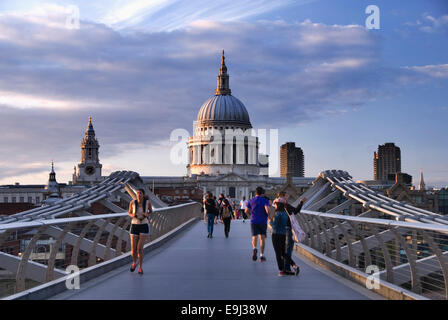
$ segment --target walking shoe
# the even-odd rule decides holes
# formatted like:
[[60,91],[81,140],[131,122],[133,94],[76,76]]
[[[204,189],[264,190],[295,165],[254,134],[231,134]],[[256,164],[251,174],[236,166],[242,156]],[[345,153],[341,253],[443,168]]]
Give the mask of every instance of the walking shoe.
[[138,274],[142,275],[143,273],[143,271],[141,267],[140,267],[138,271]]
[[285,270],[284,273],[287,275],[295,275],[295,272],[289,270]]
[[294,273],[296,276],[300,273],[300,269],[298,265],[297,264],[294,268]]
[[134,272],[137,265],[138,264],[133,263],[130,268],[130,272]]
[[286,275],[287,274],[283,271],[281,271],[278,273],[278,277],[279,275],[281,277]]
[[266,261],[266,260],[265,256],[260,256],[260,262],[262,262]]
[[252,260],[255,261],[257,260],[257,249],[255,248],[254,247],[253,252]]
[[207,238],[210,238],[210,233],[208,233]]

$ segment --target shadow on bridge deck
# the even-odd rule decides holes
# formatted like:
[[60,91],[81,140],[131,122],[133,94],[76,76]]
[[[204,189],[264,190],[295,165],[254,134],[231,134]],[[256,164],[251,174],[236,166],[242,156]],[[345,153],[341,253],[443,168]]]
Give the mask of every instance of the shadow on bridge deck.
[[297,299],[344,299],[348,300],[371,299],[382,299],[381,297],[360,286],[315,266],[301,258],[295,252],[293,259],[301,266],[301,272],[298,277],[293,276],[279,277],[270,235],[268,235],[266,251],[267,261],[262,263],[251,259],[250,222],[232,221],[230,237],[225,239],[222,224],[215,225],[214,239],[207,239],[205,222],[200,221],[160,248],[145,256],[143,276],[129,272],[129,266],[120,268],[82,285],[80,290],[70,291],[57,295],[52,299],[121,299],[126,300],[149,299],[175,300],[180,299],[202,299],[243,300],[266,299],[280,300]]

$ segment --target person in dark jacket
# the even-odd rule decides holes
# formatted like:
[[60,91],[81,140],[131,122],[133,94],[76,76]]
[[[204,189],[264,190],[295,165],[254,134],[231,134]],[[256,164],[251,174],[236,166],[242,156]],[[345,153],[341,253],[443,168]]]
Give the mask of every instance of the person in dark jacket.
[[232,218],[232,215],[231,206],[228,200],[226,199],[224,199],[221,205],[221,221],[222,221],[224,225],[224,229],[225,237],[228,238],[230,230],[230,226]]
[[218,213],[218,209],[216,201],[211,192],[207,192],[205,197],[204,198],[203,202],[204,208],[204,220],[207,224],[207,228],[208,232],[207,238],[212,238],[213,236],[213,232],[215,220]]
[[297,265],[287,253],[285,245],[286,245],[286,235],[287,231],[286,229],[289,218],[288,214],[285,209],[285,204],[286,204],[284,199],[275,199],[278,201],[274,201],[275,209],[275,215],[269,222],[272,228],[272,241],[276,257],[278,267],[279,271],[278,275],[281,276],[288,275],[285,271],[285,261],[288,261],[293,268],[296,275],[298,274],[300,269]]
[[[278,194],[278,198],[283,198],[285,202],[285,210],[288,215],[297,215],[300,211],[303,205],[307,198],[302,198],[297,206],[298,207],[294,207],[288,203],[288,194],[285,192],[281,192]],[[292,232],[291,221],[288,219],[286,230],[287,230],[286,235],[286,241],[285,245],[287,254],[292,258],[292,253],[294,246],[294,244]],[[291,271],[291,266],[288,260],[285,260],[285,264],[284,271],[287,275],[294,275],[296,271]]]
[[219,211],[218,214],[217,219],[221,221],[222,219],[222,208],[223,202],[225,199],[224,194],[221,193],[219,196],[219,198],[217,200],[218,207]]

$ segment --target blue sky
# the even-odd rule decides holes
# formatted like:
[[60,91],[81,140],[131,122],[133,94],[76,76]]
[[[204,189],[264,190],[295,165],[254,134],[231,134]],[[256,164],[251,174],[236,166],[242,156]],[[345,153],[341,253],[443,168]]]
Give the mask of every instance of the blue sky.
[[[316,176],[323,169],[345,169],[356,179],[373,179],[373,153],[381,143],[395,142],[402,151],[402,170],[412,175],[416,184],[422,168],[427,185],[439,187],[448,185],[448,155],[446,125],[448,118],[448,2],[443,0],[375,1],[354,0],[206,1],[153,0],[77,1],[19,1],[3,0],[0,4],[0,117],[2,151],[0,171],[0,183],[45,183],[53,159],[59,182],[71,181],[71,174],[80,157],[80,144],[89,116],[93,116],[94,126],[101,146],[100,155],[104,174],[123,169],[134,170],[144,175],[184,175],[186,166],[170,164],[169,158],[171,129],[182,128],[192,131],[192,124],[202,103],[214,92],[221,50],[225,49],[232,93],[246,104],[254,128],[279,128],[280,143],[294,141],[305,150],[305,176]],[[365,8],[372,3],[380,8],[380,30],[367,30]],[[64,25],[74,6],[80,10],[80,29],[70,30]]]

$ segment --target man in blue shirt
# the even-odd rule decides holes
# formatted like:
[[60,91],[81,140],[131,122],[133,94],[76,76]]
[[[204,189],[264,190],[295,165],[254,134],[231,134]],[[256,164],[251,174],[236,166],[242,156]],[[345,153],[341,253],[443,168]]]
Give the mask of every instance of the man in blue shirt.
[[257,238],[260,238],[260,261],[265,261],[266,259],[264,255],[266,233],[267,229],[267,220],[269,212],[269,208],[270,204],[268,199],[262,195],[265,193],[262,187],[256,187],[256,196],[249,201],[245,210],[246,213],[250,216],[251,220],[252,241],[253,253],[252,259],[255,261],[257,260]]

